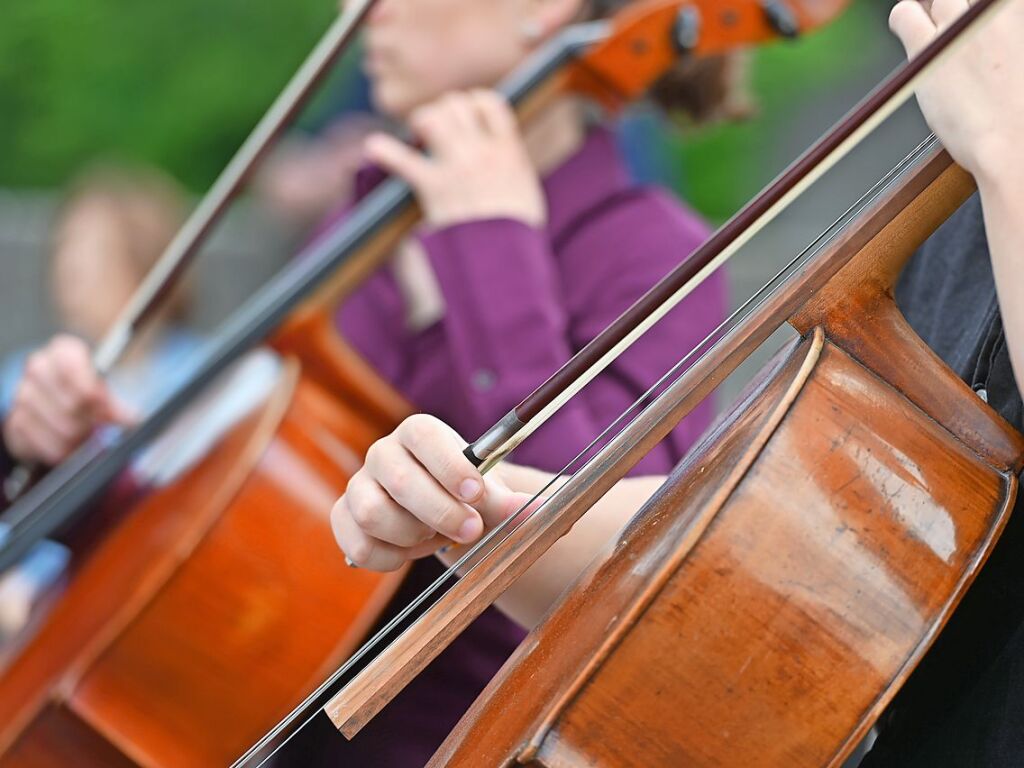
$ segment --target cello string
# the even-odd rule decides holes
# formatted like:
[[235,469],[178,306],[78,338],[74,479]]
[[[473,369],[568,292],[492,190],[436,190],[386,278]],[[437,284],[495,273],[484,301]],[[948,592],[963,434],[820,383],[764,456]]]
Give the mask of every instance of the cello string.
[[101,374],[106,374],[119,360],[139,327],[161,302],[168,290],[195,254],[195,250],[209,235],[211,226],[221,217],[227,205],[242,186],[265,152],[285,128],[338,56],[344,52],[378,0],[350,0],[322,37],[223,170],[131,298],[129,303],[99,344],[94,354],[94,365]]
[[[651,386],[512,515],[485,535],[358,650],[349,660],[314,691],[289,715],[235,763],[235,768],[247,765],[302,717],[307,717],[254,766],[259,768],[282,749],[321,713],[320,700],[330,697],[332,690],[345,675],[408,619],[458,573],[468,566],[467,573],[483,565],[489,552],[506,541],[530,518],[541,513],[572,478],[564,475],[667,383],[678,378],[700,350],[762,305],[773,293],[777,284],[813,258],[826,246],[842,233],[863,209],[888,189],[907,169],[938,143],[934,136],[929,136],[799,253]],[[532,512],[520,520],[520,515],[557,485],[562,484]],[[705,355],[713,349],[713,344],[700,355]],[[585,468],[593,457],[576,470]]]
[[[143,422],[126,432],[107,449],[91,443],[26,489],[4,516],[18,521],[0,547],[0,571],[12,565],[36,543],[85,514],[86,502],[97,497],[129,461],[134,452],[160,433],[191,400],[232,362],[264,339],[308,296],[344,266],[352,264],[362,249],[403,216],[413,204],[413,193],[405,182],[392,176],[366,197],[345,222],[329,229],[226,319],[216,334],[194,357],[194,374],[161,401]],[[536,91],[567,63],[609,36],[607,22],[587,22],[571,25],[549,41],[503,83],[501,89],[511,104],[518,104]]]
[[[930,44],[892,73],[833,128],[814,144],[716,233],[699,251],[698,271],[676,286],[669,276],[648,294],[661,296],[659,303],[650,307],[643,297],[607,330],[616,329],[612,336],[600,335],[467,449],[466,454],[484,471],[492,467],[555,413],[591,380],[628,348],[656,321],[675,306],[781,213],[819,178],[845,157],[890,116],[912,97],[920,79],[962,46],[965,32],[977,22],[988,21],[1003,0],[978,0],[955,21],[942,30]],[[630,324],[625,330],[617,324],[628,316]],[[657,288],[672,288],[671,295],[662,295]],[[632,311],[641,305],[643,310],[637,315]]]
[[[228,163],[170,242],[103,336],[92,355],[92,364],[101,377],[109,375],[143,326],[165,300],[251,173],[336,60],[345,50],[378,0],[352,0],[334,21]],[[3,481],[1,490],[8,503],[13,504],[36,482],[41,472],[40,464],[23,462],[14,467]]]

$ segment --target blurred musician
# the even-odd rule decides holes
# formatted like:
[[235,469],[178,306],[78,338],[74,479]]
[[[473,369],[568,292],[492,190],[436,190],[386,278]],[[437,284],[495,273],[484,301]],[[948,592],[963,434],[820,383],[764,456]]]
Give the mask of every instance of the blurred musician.
[[[184,360],[197,344],[196,336],[180,328],[188,308],[188,290],[176,292],[160,320],[142,335],[139,342],[106,383],[97,376],[91,364],[91,348],[108,329],[181,224],[184,214],[184,198],[174,183],[156,171],[108,166],[94,169],[74,182],[56,214],[49,258],[49,283],[56,324],[63,331],[41,347],[11,355],[0,367],[0,415],[3,425],[0,459],[5,476],[14,463],[53,465],[59,463],[102,423],[130,424],[185,374]],[[70,556],[66,548],[55,542],[43,542],[14,570],[0,578],[0,637],[13,637],[25,626],[38,599],[60,576]]]

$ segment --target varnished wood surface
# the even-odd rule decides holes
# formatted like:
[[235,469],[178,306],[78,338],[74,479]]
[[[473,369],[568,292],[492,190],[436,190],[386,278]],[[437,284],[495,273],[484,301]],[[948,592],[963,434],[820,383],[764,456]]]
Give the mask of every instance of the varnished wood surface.
[[[402,574],[385,576],[347,568],[331,537],[328,515],[332,505],[379,431],[290,368],[268,403],[231,432],[207,460],[175,484],[152,495],[120,523],[84,563],[38,635],[0,679],[3,766],[23,766],[22,756],[53,754],[56,765],[67,745],[55,736],[63,712],[93,731],[93,737],[135,764],[149,766],[218,766],[230,763],[283,716],[359,643],[399,583]],[[80,727],[68,730],[68,741],[77,742]]]
[[131,768],[136,765],[107,742],[89,726],[62,707],[51,707],[32,723],[29,730],[5,758],[6,763],[24,768]]
[[[893,280],[910,253],[971,193],[971,183],[943,154],[922,163],[882,197],[759,309],[756,317],[708,357],[727,364],[787,310],[795,326],[814,336],[766,387],[696,453],[520,648],[442,747],[430,765],[643,766],[805,766],[839,765],[875,720],[937,635],[993,545],[1015,499],[1024,439],[977,398],[909,330],[890,300]],[[695,389],[711,371],[695,371]],[[836,337],[815,354],[827,331]]]
[[825,345],[818,360],[807,345],[741,416],[696,455],[631,524],[602,565],[595,568],[528,639],[434,758],[433,766],[507,765],[516,760],[543,766],[835,766],[851,750],[936,635],[1000,531],[1017,488],[1013,476],[987,464],[908,401],[837,348]]
[[946,426],[974,450],[998,466],[1020,470],[1020,435],[992,411],[974,412],[972,408],[962,411],[955,406],[961,400],[973,397],[970,388],[919,341],[894,303],[893,288],[907,260],[927,239],[976,189],[973,179],[960,167],[951,163],[938,174],[925,192],[915,195],[911,203],[866,241],[860,251],[790,318],[790,323],[803,334],[820,325],[831,339],[907,395],[921,409]]
[[[925,153],[862,211],[855,226],[847,227],[796,272],[794,276],[685,372],[646,413],[624,429],[621,435],[549,502],[545,515],[532,518],[493,550],[487,569],[478,569],[461,579],[407,634],[393,643],[326,707],[327,714],[346,735],[352,736],[509,584],[618,479],[730,373],[780,325],[804,307],[848,265],[860,259],[873,259],[881,242],[887,258],[904,260],[918,245],[922,230],[908,223],[926,215],[935,227],[956,209],[963,185],[947,153],[936,151]],[[994,413],[980,412],[973,424],[1006,444],[1005,454],[1012,453],[1019,440]],[[949,380],[947,373],[938,378]]]

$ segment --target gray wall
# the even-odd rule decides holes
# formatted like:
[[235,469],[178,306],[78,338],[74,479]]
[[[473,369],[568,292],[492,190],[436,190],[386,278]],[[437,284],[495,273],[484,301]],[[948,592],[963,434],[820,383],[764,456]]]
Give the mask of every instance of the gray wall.
[[[57,198],[54,193],[0,191],[0,356],[48,337],[54,327],[46,277],[48,233]],[[195,268],[195,288],[197,296],[195,323],[199,328],[210,329],[272,275],[292,250],[287,233],[268,215],[243,204],[231,213],[200,256]]]

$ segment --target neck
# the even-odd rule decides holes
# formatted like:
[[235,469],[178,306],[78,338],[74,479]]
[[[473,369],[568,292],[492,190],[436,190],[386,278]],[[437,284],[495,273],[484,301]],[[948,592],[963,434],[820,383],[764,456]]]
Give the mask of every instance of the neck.
[[543,176],[556,168],[563,163],[581,147],[585,137],[585,132],[581,106],[577,100],[570,97],[565,97],[558,100],[536,115],[526,128],[524,134],[527,150],[538,172]]

